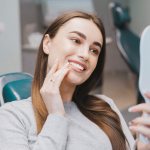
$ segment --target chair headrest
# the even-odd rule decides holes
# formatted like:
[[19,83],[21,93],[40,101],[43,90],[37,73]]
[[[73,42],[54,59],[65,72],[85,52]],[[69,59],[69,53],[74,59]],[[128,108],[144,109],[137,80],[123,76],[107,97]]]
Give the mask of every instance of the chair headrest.
[[132,20],[131,19],[131,18],[129,14],[129,10],[128,7],[122,7],[119,3],[115,3],[115,1],[111,6],[112,12],[112,16],[114,21],[114,25],[118,28],[122,28],[123,27]]
[[32,81],[32,77],[30,80],[30,78],[28,79],[23,79],[12,81],[6,84],[3,89],[2,93],[3,97],[5,103],[8,102],[12,101],[17,100],[25,99],[31,96],[31,91]]

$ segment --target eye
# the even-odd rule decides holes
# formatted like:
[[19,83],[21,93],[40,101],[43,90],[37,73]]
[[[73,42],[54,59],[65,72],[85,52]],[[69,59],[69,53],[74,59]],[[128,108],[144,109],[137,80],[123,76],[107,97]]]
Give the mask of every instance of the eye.
[[80,40],[76,38],[73,38],[71,39],[74,43],[79,44],[82,42]]
[[94,55],[98,55],[99,54],[99,50],[95,49],[90,49],[90,52],[94,54]]

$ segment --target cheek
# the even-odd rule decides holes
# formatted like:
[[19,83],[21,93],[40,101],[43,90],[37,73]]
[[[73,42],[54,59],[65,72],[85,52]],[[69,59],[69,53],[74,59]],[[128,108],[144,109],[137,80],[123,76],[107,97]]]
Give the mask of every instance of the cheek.
[[59,65],[60,66],[64,65],[65,64],[67,59],[66,60],[67,56],[69,56],[68,52],[66,50],[60,49],[56,48],[58,49],[55,49],[51,50],[51,51],[48,57],[48,65],[50,69],[54,64],[56,60],[57,59],[58,59]]
[[93,61],[91,63],[91,71],[93,72],[95,69],[97,65],[98,59],[93,59]]
[[72,53],[74,49],[72,45],[67,41],[65,41],[61,44],[58,44],[54,46],[54,50],[53,50],[55,55],[59,57],[59,58],[64,57],[68,55],[72,54]]
[[91,76],[96,67],[97,63],[97,60],[95,63],[94,61],[90,67],[92,69],[88,69],[90,70],[87,72],[87,79]]
[[58,61],[63,55],[63,51],[61,47],[57,46],[54,44],[53,46],[52,44],[49,54],[49,62],[54,62],[58,57]]

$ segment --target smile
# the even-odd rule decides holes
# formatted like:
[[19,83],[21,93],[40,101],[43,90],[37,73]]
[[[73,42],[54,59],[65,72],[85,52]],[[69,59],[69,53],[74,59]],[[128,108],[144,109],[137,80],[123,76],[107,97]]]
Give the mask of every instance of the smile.
[[78,61],[73,60],[69,60],[69,64],[72,66],[73,70],[77,71],[78,72],[82,72],[86,70],[87,69],[86,65]]
[[71,62],[70,64],[74,66],[75,67],[76,67],[81,70],[83,71],[84,69],[81,65]]

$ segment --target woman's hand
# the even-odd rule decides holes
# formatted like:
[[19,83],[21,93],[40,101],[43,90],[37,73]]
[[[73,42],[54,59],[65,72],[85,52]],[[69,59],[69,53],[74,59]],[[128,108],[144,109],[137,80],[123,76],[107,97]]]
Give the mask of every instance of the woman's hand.
[[[140,117],[138,117],[131,121],[130,124],[130,128],[132,131],[144,134],[146,137],[150,138],[150,116],[145,116],[147,117],[142,116]],[[131,112],[141,112],[150,114],[150,104],[148,103],[144,103],[142,104],[141,104],[134,106],[129,109]]]
[[65,113],[65,112],[61,95],[60,94],[60,89],[59,89],[62,82],[64,78],[67,74],[69,70],[69,63],[65,64],[62,68],[58,69],[59,65],[58,60],[56,60],[56,62],[52,67],[47,74],[41,89],[40,88],[40,92],[46,107],[49,114],[57,114],[64,115]]
[[[130,108],[129,107],[129,112],[139,112],[146,113],[149,115],[147,116],[143,116],[143,115],[140,117],[138,117],[133,120],[129,123],[130,127],[129,125],[130,130],[134,132],[139,134],[139,133],[144,135],[145,136],[150,139],[150,103],[145,103],[141,104],[134,106]],[[139,141],[137,143],[138,150],[150,150],[150,144],[145,144]],[[147,93],[144,95],[150,99],[150,92],[148,93]]]

